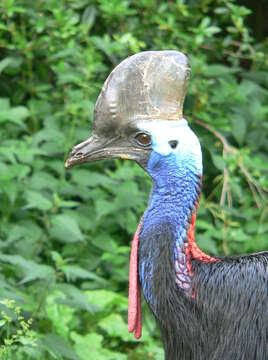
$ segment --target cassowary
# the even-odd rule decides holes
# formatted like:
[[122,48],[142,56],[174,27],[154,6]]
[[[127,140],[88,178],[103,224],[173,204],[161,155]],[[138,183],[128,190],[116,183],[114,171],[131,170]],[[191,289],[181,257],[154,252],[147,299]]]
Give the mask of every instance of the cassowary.
[[141,318],[140,287],[160,329],[165,351],[165,360],[268,360],[268,251],[249,255],[221,257],[213,257],[202,252],[195,243],[194,232],[202,178],[202,156],[199,141],[182,115],[182,108],[190,72],[188,58],[182,53],[175,51],[150,51],[137,54],[126,59],[115,68],[106,81],[96,103],[94,116],[93,133],[89,139],[73,148],[66,163],[66,167],[109,158],[120,158],[134,160],[144,168],[151,176],[153,185],[148,206],[140,222],[132,244],[130,262],[129,307],[129,331],[134,331],[137,338],[141,336]]

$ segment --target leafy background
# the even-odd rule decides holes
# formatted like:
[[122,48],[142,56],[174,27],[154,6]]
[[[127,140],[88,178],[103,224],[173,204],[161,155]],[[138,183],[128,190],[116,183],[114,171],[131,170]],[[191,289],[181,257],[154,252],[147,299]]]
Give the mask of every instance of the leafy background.
[[148,199],[151,179],[135,164],[118,160],[87,165],[65,171],[64,161],[71,146],[89,137],[95,100],[107,75],[125,57],[143,50],[179,49],[191,57],[192,77],[185,106],[185,115],[202,143],[205,167],[204,184],[197,227],[197,240],[201,248],[212,254],[246,253],[268,249],[267,197],[268,185],[268,122],[267,29],[265,19],[266,1],[202,0],[182,1],[132,0],[1,0],[0,5],[0,235],[0,314],[1,359],[69,359],[73,360],[106,359],[114,360],[163,359],[162,349],[155,323],[144,305],[144,334],[139,342],[128,334],[126,326],[129,243]]

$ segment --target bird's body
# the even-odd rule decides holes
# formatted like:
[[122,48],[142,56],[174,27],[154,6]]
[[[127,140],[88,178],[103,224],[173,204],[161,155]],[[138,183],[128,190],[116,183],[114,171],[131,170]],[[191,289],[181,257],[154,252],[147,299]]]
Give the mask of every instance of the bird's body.
[[[187,58],[181,53],[174,51],[140,53],[124,61],[115,69],[107,80],[95,107],[95,119],[92,138],[74,148],[66,162],[67,167],[80,163],[116,157],[131,159],[137,161],[151,176],[153,184],[150,200],[139,226],[132,245],[130,269],[129,331],[135,331],[135,337],[141,336],[141,315],[138,279],[145,298],[159,326],[164,344],[166,360],[268,360],[268,252],[248,255],[225,257],[213,257],[202,252],[195,243],[194,232],[202,178],[202,155],[199,141],[182,116],[182,106],[189,75],[189,66]],[[165,79],[167,88],[162,86]]]
[[[217,263],[206,263],[196,260],[192,260],[194,297],[190,298],[179,292],[174,283],[174,274],[170,263],[170,272],[165,273],[165,279],[160,275],[158,279],[159,304],[155,316],[160,328],[165,350],[165,360],[215,360],[219,359],[228,360],[264,360],[268,359],[267,340],[267,292],[264,275],[267,279],[267,255],[262,254],[225,259]],[[157,267],[159,271],[168,269],[168,264]],[[162,281],[169,285],[166,289]],[[256,287],[256,281],[260,282]]]
[[[231,360],[263,360],[267,359],[267,299],[267,289],[262,277],[267,276],[267,256],[261,254],[227,259],[223,259],[217,263],[207,263],[197,260],[191,260],[193,272],[192,285],[194,289],[192,298],[177,290],[174,279],[174,263],[166,257],[173,254],[165,249],[165,253],[157,258],[156,268],[158,273],[155,277],[158,305],[148,303],[153,311],[160,328],[166,354],[166,359],[190,360],[214,360],[218,359]],[[169,232],[170,228],[162,226],[165,233],[158,237],[165,240],[165,247],[172,246],[175,240]],[[256,280],[260,284],[256,288]]]
[[[142,289],[146,300],[153,313],[160,328],[167,360],[219,360],[264,360],[268,359],[268,346],[267,341],[268,333],[268,252],[242,256],[214,258],[197,251],[193,238],[195,214],[198,203],[200,184],[200,171],[181,156],[176,156],[173,150],[170,155],[163,156],[158,146],[158,153],[152,152],[148,167],[154,183],[148,208],[144,215],[139,233],[139,276]],[[183,141],[181,132],[177,138],[172,130],[173,139],[178,141],[178,149]],[[192,153],[192,159],[199,155],[197,150],[197,154]]]

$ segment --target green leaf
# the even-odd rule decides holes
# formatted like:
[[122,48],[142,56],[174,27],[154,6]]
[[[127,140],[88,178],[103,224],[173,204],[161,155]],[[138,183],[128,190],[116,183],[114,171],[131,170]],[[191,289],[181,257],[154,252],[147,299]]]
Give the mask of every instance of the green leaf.
[[[0,115],[3,112],[8,111],[10,108],[10,100],[7,98],[0,98],[0,110],[1,108]],[[0,118],[1,120],[1,116]]]
[[6,193],[11,203],[14,203],[17,197],[19,190],[20,190],[18,185],[14,183],[10,182],[8,183],[3,183],[1,187],[2,187],[3,192]]
[[41,279],[45,280],[50,281],[53,279],[54,275],[54,270],[49,266],[41,264],[38,264],[30,260],[27,260],[22,257],[18,255],[8,255],[0,254],[0,260],[17,266],[20,268],[20,275],[24,276],[20,283],[23,284],[37,279]]
[[33,242],[35,242],[39,240],[43,233],[41,228],[33,221],[29,219],[25,219],[25,220],[20,221],[15,225],[11,225],[11,226],[7,228],[7,242],[10,243],[17,241],[21,239],[29,239]]
[[61,265],[64,261],[61,255],[56,251],[52,251],[51,254],[51,256],[53,260],[57,265]]
[[98,234],[94,236],[93,235],[90,239],[90,242],[102,250],[105,251],[109,252],[114,253],[116,252],[117,246],[115,242],[112,238],[112,237],[107,234]]
[[231,120],[232,131],[233,135],[239,144],[241,145],[244,139],[246,132],[246,122],[243,116],[244,115],[241,115],[236,113],[232,114],[230,121]]
[[10,103],[9,99],[4,98],[0,98],[0,123],[2,122],[9,121],[21,126],[25,129],[25,123],[24,125],[23,120],[29,116],[29,110],[24,106],[10,107]]
[[4,326],[6,324],[6,320],[0,320],[0,327]]
[[45,310],[47,315],[53,324],[54,329],[57,333],[62,335],[64,338],[68,339],[69,332],[71,327],[75,324],[74,318],[75,314],[75,309],[69,306],[59,303],[56,299],[65,299],[66,295],[62,292],[58,290],[54,290],[53,292],[48,295],[46,299]]
[[11,64],[12,64],[13,58],[11,57],[8,57],[4,58],[4,59],[0,61],[0,75],[2,71]]
[[53,206],[52,202],[50,201],[40,193],[34,191],[30,191],[30,190],[25,193],[25,198],[27,202],[27,204],[25,207],[25,209],[29,209],[34,208],[45,211],[50,210]]
[[116,208],[115,204],[113,202],[102,199],[98,200],[97,199],[95,205],[96,207],[97,218],[99,219],[104,216],[109,214],[113,214],[115,212]]
[[99,360],[127,360],[127,355],[110,351],[104,348],[102,344],[103,338],[102,336],[94,333],[85,335],[87,336],[82,336],[72,331],[71,337],[75,344],[74,347],[80,360],[98,359]]
[[123,321],[122,317],[118,314],[112,314],[107,317],[101,320],[98,324],[101,328],[107,332],[109,336],[114,337],[119,337],[124,341],[135,341],[135,340],[132,333],[131,335],[128,331],[127,323]]
[[38,171],[37,168],[30,179],[29,184],[31,188],[32,189],[40,191],[40,190],[47,189],[52,190],[50,191],[55,192],[58,186],[58,182],[56,178],[49,173],[45,171]]
[[82,22],[84,29],[84,30],[88,32],[94,24],[97,13],[97,8],[96,10],[95,6],[90,5],[86,7],[83,13],[81,22]]
[[76,169],[72,174],[72,180],[77,184],[78,184],[91,187],[95,187],[99,185],[104,185],[108,186],[115,183],[115,181],[111,179],[107,176],[103,174],[92,171],[81,169]]
[[52,61],[57,60],[63,58],[67,58],[67,59],[72,56],[76,54],[77,49],[73,48],[66,48],[68,49],[64,49],[56,53],[55,53],[49,57],[49,61]]
[[199,234],[197,238],[197,243],[198,245],[203,251],[213,255],[217,255],[218,253],[218,252],[215,241],[213,241],[211,237],[213,234],[208,235],[204,234]]
[[224,170],[225,166],[225,162],[221,156],[214,154],[212,154],[212,159],[213,163],[217,169],[222,170]]
[[76,308],[85,310],[93,314],[94,313],[98,310],[98,305],[91,304],[84,293],[76,287],[68,284],[63,284],[58,286],[58,289],[63,292],[66,296],[67,297],[63,299],[62,297],[56,299],[57,303],[63,304]]
[[110,310],[115,306],[121,311],[125,311],[127,310],[128,300],[127,298],[123,296],[112,291],[106,290],[89,290],[91,291],[86,291],[85,290],[84,295],[91,304],[97,306],[102,310]]
[[57,359],[58,358],[65,357],[66,359],[75,360],[79,360],[79,359],[73,350],[70,344],[63,338],[55,334],[51,333],[51,334],[44,335],[41,339],[41,341],[42,347],[48,351],[50,355],[51,355]]
[[21,121],[28,117],[29,115],[29,110],[24,106],[19,106],[12,108],[10,111],[9,120],[15,122],[13,123],[17,123],[21,124]]
[[229,67],[222,65],[218,65],[214,64],[216,65],[212,65],[206,66],[206,67],[204,71],[204,75],[212,77],[219,76],[223,76],[228,74],[232,74],[237,72],[240,71],[240,68],[236,67]]
[[68,243],[82,241],[84,240],[84,237],[79,227],[77,220],[70,215],[68,214],[61,214],[59,215],[55,215],[52,219],[52,228],[50,229],[50,233],[52,237],[56,238],[63,242]]
[[74,265],[63,265],[62,264],[61,269],[64,273],[66,276],[68,282],[77,280],[78,279],[84,279],[97,280],[101,280],[98,276],[78,266]]

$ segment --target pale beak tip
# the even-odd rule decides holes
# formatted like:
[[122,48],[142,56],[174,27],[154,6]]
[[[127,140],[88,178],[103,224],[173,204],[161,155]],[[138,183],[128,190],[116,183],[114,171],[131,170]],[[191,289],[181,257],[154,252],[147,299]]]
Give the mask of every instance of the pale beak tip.
[[71,168],[72,166],[72,165],[69,159],[67,159],[64,165],[66,169],[67,168]]

